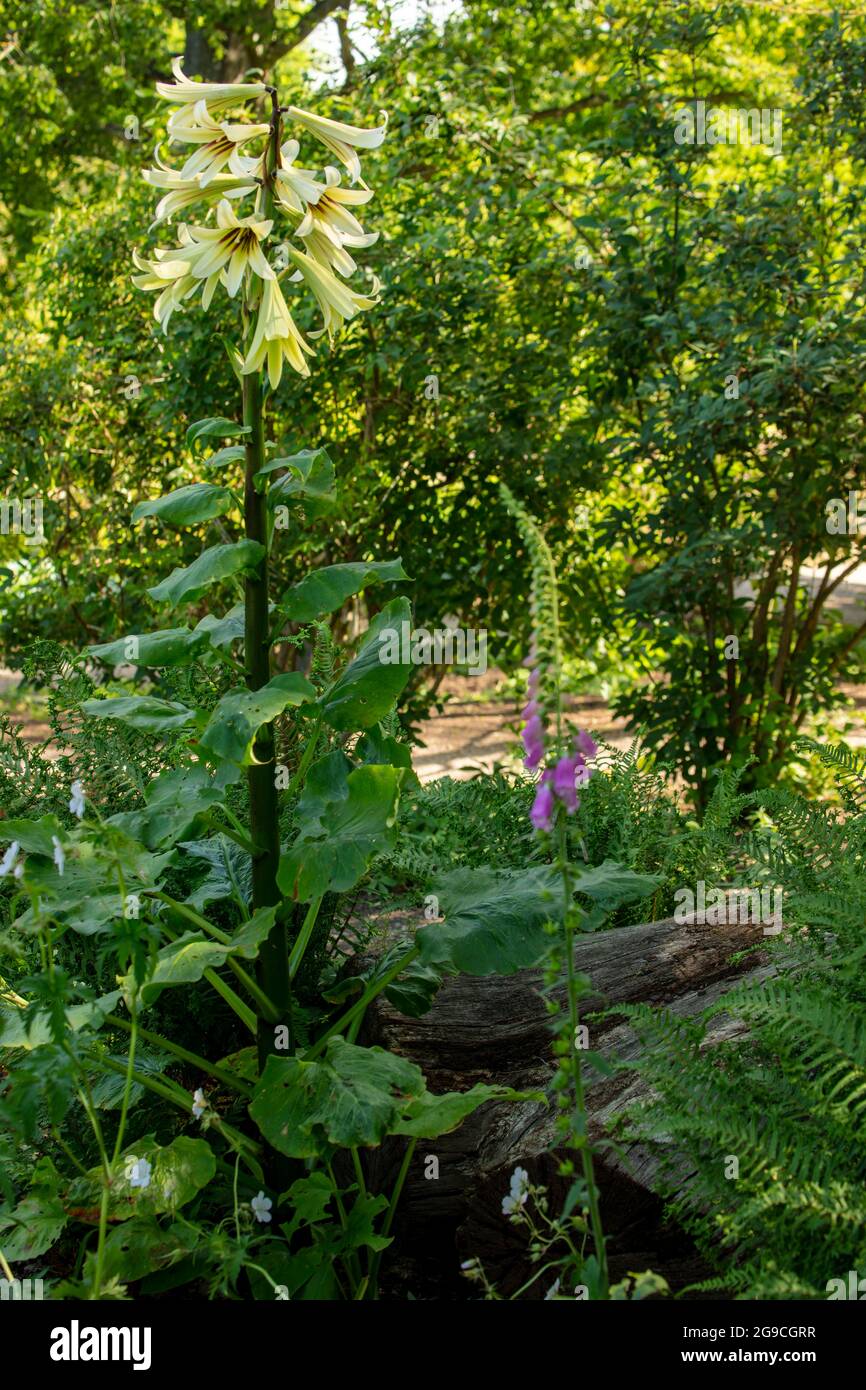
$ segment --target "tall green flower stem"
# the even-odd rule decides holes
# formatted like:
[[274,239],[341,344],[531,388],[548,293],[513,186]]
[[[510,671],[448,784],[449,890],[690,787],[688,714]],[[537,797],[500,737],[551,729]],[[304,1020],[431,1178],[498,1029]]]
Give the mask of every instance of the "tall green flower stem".
[[[257,477],[266,462],[263,386],[261,371],[243,375],[243,421],[248,430],[245,440],[246,463],[244,493],[245,537],[265,548],[257,569],[245,582],[245,667],[247,688],[257,691],[271,680],[268,566],[268,519],[266,494],[257,489]],[[278,905],[282,898],[277,882],[280,855],[279,810],[275,774],[275,737],[273,723],[261,727],[254,745],[254,760],[248,771],[251,834],[255,849],[252,868],[252,898],[254,910]],[[277,920],[259,954],[256,971],[259,988],[277,1009],[277,1020],[258,1014],[257,1041],[260,1069],[275,1049],[275,1023],[286,1025],[292,1046],[292,997],[287,928],[284,920]],[[265,217],[271,212],[273,179],[279,162],[281,118],[276,90],[270,89],[272,105],[271,129],[265,175],[259,195],[259,209]]]
[[[609,1284],[605,1241],[593,1157],[587,1135],[587,1115],[579,1035],[579,1000],[587,994],[590,983],[576,972],[574,963],[575,933],[582,914],[574,899],[576,878],[569,854],[565,808],[561,802],[556,806],[555,821],[546,828],[553,838],[555,866],[562,881],[563,903],[563,924],[559,942],[565,956],[564,966],[569,1030],[565,1038],[559,1031],[554,1047],[559,1060],[555,1085],[560,1109],[560,1124],[567,1146],[580,1153],[586,1201],[598,1272],[594,1282],[599,1298],[608,1298]],[[531,603],[539,673],[543,666],[547,682],[536,703],[544,704],[546,716],[552,716],[555,733],[555,758],[561,757],[569,737],[563,715],[562,688],[562,651],[557,573],[553,553],[536,521],[503,483],[499,488],[505,505],[516,521],[532,563],[532,592]],[[545,982],[551,986],[562,979],[563,963],[555,949],[548,962]],[[553,767],[552,748],[547,748],[548,766]],[[551,1000],[551,1014],[558,1013],[558,1006]],[[574,1171],[570,1159],[565,1171]]]
[[609,1278],[605,1238],[601,1217],[598,1185],[595,1177],[593,1156],[587,1135],[587,1114],[581,1053],[578,1042],[580,1021],[579,999],[587,991],[587,984],[574,970],[575,930],[582,911],[574,902],[574,878],[568,851],[565,817],[561,809],[558,815],[556,866],[562,878],[563,890],[563,944],[566,966],[566,984],[568,1015],[567,1045],[561,1056],[560,1069],[571,1080],[571,1101],[572,1111],[569,1121],[569,1138],[571,1145],[579,1150],[594,1247],[599,1269],[599,1298],[608,1298]]

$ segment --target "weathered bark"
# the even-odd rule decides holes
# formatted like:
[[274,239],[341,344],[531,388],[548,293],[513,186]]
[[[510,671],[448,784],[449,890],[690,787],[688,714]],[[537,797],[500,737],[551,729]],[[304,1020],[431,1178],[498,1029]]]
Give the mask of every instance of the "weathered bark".
[[[452,1134],[419,1144],[403,1196],[397,1227],[397,1264],[404,1280],[417,1280],[421,1296],[467,1293],[458,1271],[459,1260],[478,1255],[503,1292],[517,1288],[530,1274],[524,1259],[525,1236],[503,1217],[500,1205],[514,1167],[521,1164],[559,1200],[567,1184],[557,1176],[553,1108],[537,1102],[486,1105]],[[552,1075],[551,1037],[535,971],[524,971],[508,977],[454,977],[445,983],[429,1013],[419,1019],[407,1019],[380,997],[368,1016],[365,1039],[405,1055],[423,1068],[431,1092],[468,1088],[479,1081],[498,1082],[520,1089],[545,1090]],[[768,971],[761,958],[751,956],[749,964],[731,965],[732,953],[760,942],[760,928],[750,924],[714,926],[668,920],[588,936],[576,945],[577,968],[592,979],[596,992],[581,1005],[582,1016],[619,1003],[643,1001],[664,1006],[683,1016],[697,1014],[747,975],[759,977]],[[679,1287],[708,1273],[685,1236],[662,1219],[662,1204],[650,1189],[657,1166],[651,1155],[638,1147],[618,1151],[605,1144],[597,1165],[613,1280],[650,1266]],[[589,1084],[590,1136],[596,1146],[603,1141],[613,1118],[647,1092],[636,1073],[624,1071]],[[590,1047],[606,1056],[635,1057],[639,1050],[634,1031],[614,1017],[590,1024]],[[402,1149],[392,1142],[370,1156],[372,1189],[387,1191]],[[710,1035],[714,1043],[737,1032],[740,1026],[721,1017]],[[438,1178],[425,1177],[429,1157],[438,1159]],[[405,919],[390,926],[389,933],[406,928]]]

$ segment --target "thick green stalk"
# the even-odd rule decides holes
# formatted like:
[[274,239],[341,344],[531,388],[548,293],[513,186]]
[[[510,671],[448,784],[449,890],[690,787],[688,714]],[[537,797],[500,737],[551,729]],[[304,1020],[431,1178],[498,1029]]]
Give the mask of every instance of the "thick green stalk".
[[[251,837],[256,847],[252,868],[253,910],[279,904],[281,896],[277,881],[280,851],[277,792],[275,778],[275,746],[273,725],[265,725],[259,730],[254,749],[255,762],[248,769]],[[262,384],[259,373],[249,373],[243,380],[244,423],[251,429],[246,439],[245,537],[267,547],[267,503],[265,494],[257,491],[254,481],[265,460]],[[265,552],[256,572],[245,581],[245,648],[247,684],[252,691],[260,688],[270,680],[268,593],[268,558]],[[291,1036],[291,987],[288,942],[285,922],[277,922],[260,950],[257,967],[257,983],[277,1008],[280,1023],[288,1024]],[[274,1051],[274,1024],[260,1016],[257,1034],[260,1066],[264,1066],[267,1056]]]
[[[247,429],[244,499],[246,538],[262,545],[266,551],[254,574],[245,580],[245,663],[247,687],[254,691],[270,681],[270,635],[268,589],[268,518],[266,493],[257,491],[256,479],[266,460],[262,375],[259,371],[243,375],[243,419]],[[275,779],[275,741],[273,724],[262,726],[254,743],[254,761],[248,770],[251,837],[256,848],[253,860],[253,910],[279,904],[282,898],[277,883],[280,852],[278,801]],[[276,1008],[278,1023],[287,1025],[291,1045],[292,1031],[288,937],[285,923],[278,920],[259,952],[256,982]],[[277,94],[271,89],[272,117],[265,176],[259,197],[260,211],[267,217],[272,203],[273,176],[279,163],[280,115]],[[274,1020],[260,1015],[257,1030],[259,1062],[263,1068],[268,1055],[276,1051]]]

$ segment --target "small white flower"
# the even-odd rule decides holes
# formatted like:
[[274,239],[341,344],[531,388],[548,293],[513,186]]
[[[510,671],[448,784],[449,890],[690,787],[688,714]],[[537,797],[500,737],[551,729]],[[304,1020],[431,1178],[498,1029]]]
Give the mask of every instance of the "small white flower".
[[71,798],[69,804],[69,811],[79,819],[83,817],[85,809],[85,795],[83,785],[80,780],[75,780],[71,786]]
[[19,859],[14,868],[14,877],[19,880],[23,877],[24,869],[24,859]]
[[17,875],[17,867],[16,862],[20,847],[20,843],[14,840],[9,846],[0,862],[0,878],[6,877],[10,872],[15,871]]
[[193,1098],[192,1115],[198,1120],[207,1108],[207,1101],[201,1088],[197,1088],[194,1093]]
[[502,1210],[504,1215],[510,1215],[520,1210],[526,1203],[529,1193],[529,1179],[527,1170],[517,1166],[511,1177],[509,1194],[502,1199]]
[[65,865],[65,855],[60,841],[57,836],[52,836],[52,843],[54,847],[53,859],[58,871],[59,875],[63,876]]
[[144,1189],[149,1186],[152,1167],[147,1159],[140,1159],[130,1156],[126,1163],[125,1176],[131,1187]]
[[272,1200],[264,1195],[262,1190],[251,1200],[251,1206],[257,1221],[261,1223],[267,1223],[271,1222],[272,1218],[271,1214]]
[[552,1300],[558,1296],[560,1285],[560,1280],[558,1277],[545,1294],[545,1301]]

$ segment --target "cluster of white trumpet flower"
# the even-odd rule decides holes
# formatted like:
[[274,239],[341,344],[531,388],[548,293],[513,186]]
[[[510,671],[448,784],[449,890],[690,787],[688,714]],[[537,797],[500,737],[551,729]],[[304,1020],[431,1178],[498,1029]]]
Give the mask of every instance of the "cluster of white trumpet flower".
[[[150,260],[134,252],[138,288],[158,292],[153,313],[165,331],[173,312],[200,289],[205,310],[220,284],[233,299],[240,292],[247,309],[256,316],[243,357],[243,373],[259,372],[266,363],[272,387],[278,386],[285,361],[302,376],[310,375],[306,358],[315,352],[293,321],[281,287],[283,277],[311,288],[323,316],[323,327],[306,337],[333,336],[343,322],[377,303],[380,287],[375,277],[369,294],[358,293],[344,282],[357,268],[350,251],[371,246],[379,233],[367,234],[351,209],[369,202],[374,193],[362,180],[358,149],[376,149],[384,139],[387,122],[368,130],[320,117],[294,106],[277,109],[274,89],[261,82],[220,84],[193,81],[186,77],[177,58],[173,65],[174,83],[157,83],[157,92],[174,107],[166,125],[168,141],[193,148],[180,170],[165,164],[157,147],[154,167],[145,171],[145,180],[164,194],[157,207],[155,226],[196,204],[215,211],[215,225],[178,224],[178,245],[154,251]],[[316,139],[345,167],[355,187],[343,187],[340,170],[325,165],[322,177],[296,164],[300,148],[297,138],[281,144],[273,123],[282,115]],[[275,110],[271,122],[227,118],[229,112],[267,94]],[[278,218],[288,225],[280,229],[300,244],[277,240],[280,256],[268,258]],[[242,217],[237,210],[248,197],[254,200],[252,210]]]

